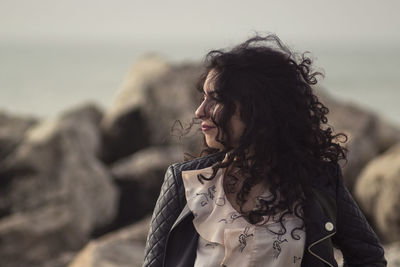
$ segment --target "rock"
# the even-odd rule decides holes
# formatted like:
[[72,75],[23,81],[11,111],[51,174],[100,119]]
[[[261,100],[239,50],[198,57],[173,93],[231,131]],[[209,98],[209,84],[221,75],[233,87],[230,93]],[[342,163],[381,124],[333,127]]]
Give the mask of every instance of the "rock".
[[387,260],[388,264],[386,265],[389,267],[400,267],[400,242],[393,242],[395,243],[391,243],[384,246],[385,252],[385,256]]
[[400,129],[389,123],[374,113],[358,106],[355,103],[338,101],[333,98],[323,89],[317,88],[316,93],[323,103],[328,107],[330,111],[327,116],[329,125],[334,127],[334,133],[342,132],[349,136],[348,143],[344,146],[349,149],[348,158],[348,164],[343,167],[343,174],[346,185],[351,192],[361,169],[371,160],[388,149],[393,145],[400,141]]
[[183,161],[183,150],[181,147],[172,145],[167,147],[151,147],[138,151],[131,156],[121,160],[112,165],[110,169],[113,176],[120,190],[121,195],[118,214],[119,214],[116,224],[121,224],[139,219],[145,215],[152,212],[156,201],[158,197],[163,179],[168,166],[173,163]]
[[342,267],[343,265],[343,256],[342,252],[338,249],[334,248],[334,257],[336,261],[337,262],[339,267]]
[[38,122],[38,119],[30,117],[21,117],[13,115],[8,114],[5,112],[0,112],[0,161],[1,161],[14,151],[17,146],[22,140],[26,131]]
[[64,267],[68,265],[74,258],[76,254],[76,252],[74,251],[67,251],[60,254],[56,257],[55,258],[51,258],[48,260],[43,264],[39,267]]
[[31,211],[15,213],[0,220],[0,254],[2,261],[2,266],[38,266],[43,264],[66,248],[78,250],[86,241],[79,230],[74,228],[70,221],[74,215],[66,203],[56,203],[52,202],[46,206]]
[[[94,155],[99,149],[100,139],[98,125],[102,115],[100,110],[93,106],[84,106],[66,113],[56,119],[43,121],[28,130],[22,142],[0,167],[0,180],[9,179],[8,183],[0,189],[0,203],[2,210],[6,210],[8,215],[1,220],[0,240],[2,240],[0,248],[0,257],[10,261],[25,262],[24,266],[29,266],[31,262],[45,262],[45,257],[56,257],[60,252],[77,250],[86,243],[92,232],[110,223],[116,215],[117,208],[118,192],[107,169],[103,165]],[[21,241],[25,240],[25,246],[36,253],[21,253]]]
[[101,147],[100,128],[100,124],[103,117],[103,112],[96,104],[88,102],[80,105],[70,110],[65,111],[60,115],[60,119],[65,127],[79,127],[79,131],[76,132],[81,135],[80,136],[85,138],[83,145],[90,154],[94,156],[99,153]]
[[[192,64],[170,65],[164,60],[153,55],[142,58],[135,64],[123,83],[110,108],[106,113],[102,123],[104,149],[100,156],[105,163],[112,163],[147,146],[174,144],[182,144],[191,151],[197,148],[200,143],[199,135],[195,137],[182,140],[178,137],[172,137],[170,134],[180,136],[180,125],[175,123],[176,119],[183,122],[183,127],[187,126],[194,116],[194,112],[197,105],[195,87],[195,83],[200,74],[200,67]],[[172,126],[175,130],[171,134]]]
[[91,241],[76,257],[68,266],[71,267],[124,267],[139,267],[143,265],[145,242],[149,227],[150,217],[146,217],[146,218],[135,224],[126,227],[117,231],[108,234],[98,239]]
[[[182,147],[170,145],[172,146],[158,147],[151,147],[141,150],[126,158],[120,160],[111,166],[111,172],[117,180],[142,180],[150,185],[155,181],[164,180],[159,178],[158,172],[161,170],[165,173],[167,167],[174,163],[183,161],[183,151]],[[150,179],[150,176],[155,174],[155,176]]]
[[400,203],[400,142],[383,154],[368,163],[368,164],[362,171],[355,185],[355,197],[366,215],[372,219],[382,240],[386,242],[400,241],[400,216],[398,203]]
[[[400,242],[396,242],[384,245],[385,255],[385,257],[387,261],[387,267],[400,267]],[[334,249],[334,255],[339,267],[343,267],[343,258],[342,254],[340,250]]]

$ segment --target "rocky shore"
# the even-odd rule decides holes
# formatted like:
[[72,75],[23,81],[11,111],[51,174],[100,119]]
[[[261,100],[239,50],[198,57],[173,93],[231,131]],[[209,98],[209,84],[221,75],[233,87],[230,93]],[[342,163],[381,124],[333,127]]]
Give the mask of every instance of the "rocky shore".
[[[0,115],[0,248],[1,266],[78,267],[142,266],[144,244],[148,229],[150,215],[156,201],[165,171],[170,164],[184,160],[184,151],[196,156],[203,138],[198,124],[194,124],[191,131],[182,138],[182,132],[191,122],[200,97],[195,90],[195,82],[201,71],[200,65],[193,63],[171,64],[159,57],[153,55],[142,58],[134,65],[116,94],[110,109],[104,110],[94,103],[85,103],[67,110],[52,120],[16,116],[3,111]],[[342,167],[346,184],[385,246],[390,267],[400,266],[400,215],[397,210],[400,199],[400,128],[387,122],[375,114],[354,104],[337,101],[322,88],[314,88],[320,99],[330,110],[328,119],[335,132],[345,132],[348,136],[348,164]]]

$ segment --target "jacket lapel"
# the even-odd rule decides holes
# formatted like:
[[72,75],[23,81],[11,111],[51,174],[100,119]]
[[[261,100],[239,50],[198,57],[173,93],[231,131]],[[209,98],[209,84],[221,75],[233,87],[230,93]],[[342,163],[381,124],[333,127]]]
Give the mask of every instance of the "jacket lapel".
[[189,208],[187,204],[186,203],[180,214],[172,226],[170,231],[171,231],[182,221],[189,215],[191,214],[191,210]]
[[304,215],[306,227],[306,233],[305,254],[309,252],[308,256],[312,256],[316,258],[320,261],[330,266],[337,266],[336,260],[334,259],[333,252],[333,248],[331,238],[336,232],[336,223],[335,218],[331,218],[326,214],[330,214],[325,211],[326,207],[324,208],[321,204],[319,200],[314,199],[308,202],[304,210]]

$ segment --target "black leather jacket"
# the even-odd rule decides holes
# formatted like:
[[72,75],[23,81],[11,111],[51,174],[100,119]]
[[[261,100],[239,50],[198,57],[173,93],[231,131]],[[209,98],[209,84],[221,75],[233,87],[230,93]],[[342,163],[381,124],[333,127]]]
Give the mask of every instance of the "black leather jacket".
[[[384,257],[384,251],[377,237],[343,183],[342,175],[339,164],[333,167],[331,163],[328,171],[333,171],[338,178],[335,186],[322,177],[318,177],[313,184],[315,199],[304,207],[304,213],[306,228],[306,239],[305,248],[302,260],[302,267],[337,266],[333,253],[333,245],[341,250],[344,258],[344,266],[386,266],[386,261]],[[224,153],[217,153],[182,163],[177,163],[168,167],[157,203],[154,210],[148,235],[145,250],[144,267],[156,267],[160,266],[183,267],[193,266],[196,254],[198,235],[192,223],[193,215],[187,206],[181,174],[182,171],[206,168],[210,166],[215,162],[223,159]]]

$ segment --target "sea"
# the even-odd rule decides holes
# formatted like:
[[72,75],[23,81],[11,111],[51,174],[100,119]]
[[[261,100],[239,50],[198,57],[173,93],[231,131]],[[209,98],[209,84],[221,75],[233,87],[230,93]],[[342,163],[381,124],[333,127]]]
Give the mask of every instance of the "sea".
[[[86,102],[93,102],[106,109],[111,105],[114,97],[133,64],[141,57],[149,53],[158,54],[172,63],[200,62],[209,50],[219,48],[221,44],[202,42],[192,42],[183,42],[102,42],[14,42],[0,41],[0,110],[11,114],[33,116],[43,118],[54,118],[64,111]],[[318,81],[332,96],[340,100],[357,104],[381,116],[390,123],[400,126],[400,46],[395,44],[354,44],[350,45],[330,43],[320,44],[315,43],[308,46],[302,44],[299,52],[307,50],[314,61],[315,69],[325,72],[325,78]]]

